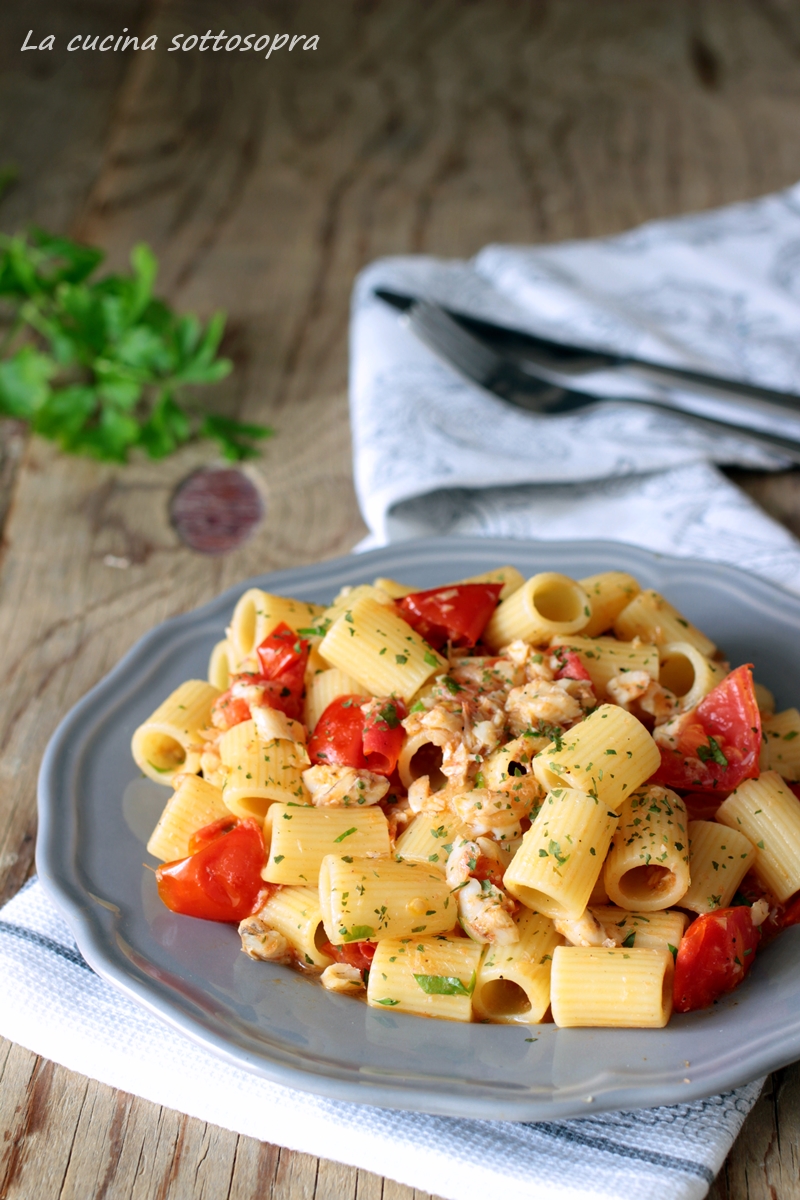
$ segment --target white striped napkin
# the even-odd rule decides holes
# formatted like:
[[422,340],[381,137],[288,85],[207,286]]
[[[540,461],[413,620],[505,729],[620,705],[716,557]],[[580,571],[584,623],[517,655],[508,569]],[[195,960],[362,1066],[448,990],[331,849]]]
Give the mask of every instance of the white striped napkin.
[[230,1065],[181,1036],[97,976],[83,960],[60,913],[49,903],[39,882],[33,879],[0,913],[0,1033],[39,1054],[114,1087],[246,1135],[369,1170],[450,1200],[564,1200],[568,1197],[602,1200],[701,1200],[761,1089],[761,1081],[704,1101],[643,1111],[533,1124],[456,1119],[342,1103],[276,1085]]

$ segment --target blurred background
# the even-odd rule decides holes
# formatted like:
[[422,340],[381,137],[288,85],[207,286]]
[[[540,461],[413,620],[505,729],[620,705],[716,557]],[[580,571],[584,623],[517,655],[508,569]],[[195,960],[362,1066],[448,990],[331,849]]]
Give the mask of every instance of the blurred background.
[[[15,176],[0,200],[0,230],[11,233],[35,223],[103,247],[112,268],[125,268],[132,244],[145,239],[161,261],[157,290],[179,310],[229,314],[223,348],[235,370],[208,393],[220,412],[273,426],[276,434],[244,469],[261,497],[265,514],[250,538],[227,554],[209,557],[184,546],[169,519],[174,488],[198,468],[217,461],[210,443],[191,444],[159,463],[134,456],[125,467],[65,456],[12,420],[0,423],[0,641],[6,646],[6,686],[0,694],[0,897],[13,895],[33,869],[35,775],[43,747],[60,717],[146,629],[248,575],[347,552],[365,532],[353,490],[346,390],[348,307],[354,276],[373,257],[407,253],[468,257],[489,241],[538,242],[612,234],[639,222],[743,200],[790,185],[800,179],[800,6],[793,0],[264,0],[259,4],[204,0],[7,0],[0,7],[0,168]],[[65,1181],[59,1194],[94,1195],[93,1156],[122,1111],[108,1089],[75,1078],[8,1045],[0,1117],[17,1158],[5,1159],[2,1195],[26,1195],[32,1163]],[[259,1180],[263,1170],[295,1172],[282,1195],[322,1194],[343,1195],[335,1176],[288,1154],[222,1133],[127,1098],[123,1121],[130,1156],[136,1113],[151,1179],[166,1180],[160,1195],[194,1195],[214,1160]],[[318,34],[318,49],[274,54],[167,52],[172,36],[207,31]],[[800,471],[771,476],[730,472],[760,503],[800,534]],[[718,1189],[741,1186],[756,1159],[767,1165],[775,1127],[769,1092]],[[159,36],[156,51],[65,51],[73,35],[120,33]],[[36,1139],[14,1133],[35,1096],[43,1097]],[[35,42],[55,33],[54,51],[20,52],[29,29]]]

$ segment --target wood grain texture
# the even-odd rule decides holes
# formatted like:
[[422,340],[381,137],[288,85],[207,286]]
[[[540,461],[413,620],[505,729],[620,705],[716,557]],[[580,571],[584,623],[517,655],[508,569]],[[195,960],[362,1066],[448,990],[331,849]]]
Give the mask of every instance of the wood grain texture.
[[[222,0],[37,0],[35,20],[24,0],[8,0],[0,9],[0,161],[19,164],[21,181],[0,205],[0,228],[13,229],[31,218],[97,241],[120,266],[136,239],[148,239],[162,259],[160,287],[174,303],[207,314],[221,306],[230,313],[226,347],[238,369],[212,396],[218,409],[273,424],[278,434],[249,472],[266,503],[266,517],[251,540],[223,559],[206,559],[181,546],[167,519],[168,497],[189,471],[214,459],[206,446],[188,448],[162,464],[135,462],[123,469],[63,458],[10,423],[0,431],[0,643],[7,649],[0,703],[0,898],[12,895],[32,868],[35,773],[43,747],[60,717],[152,624],[202,602],[249,573],[342,554],[364,533],[353,489],[346,397],[348,299],[355,272],[378,254],[470,255],[488,241],[543,241],[615,232],[643,220],[744,199],[800,178],[800,13],[793,0],[441,0],[244,0],[234,7]],[[0,1197],[141,1198],[427,1200],[424,1194],[362,1171],[257,1143],[84,1079],[0,1042]],[[713,1200],[799,1200],[800,1071],[777,1072],[712,1190]],[[261,57],[223,53],[166,53],[172,34],[221,30],[319,33],[319,51]],[[159,35],[159,51],[125,56],[18,54],[32,20],[43,35],[131,28]],[[800,471],[772,477],[733,473],[759,503],[800,533]]]

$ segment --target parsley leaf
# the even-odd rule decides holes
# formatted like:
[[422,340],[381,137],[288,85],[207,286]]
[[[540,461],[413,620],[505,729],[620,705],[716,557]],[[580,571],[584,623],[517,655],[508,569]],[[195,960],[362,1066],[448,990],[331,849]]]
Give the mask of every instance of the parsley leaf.
[[475,972],[466,987],[459,978],[439,975],[414,974],[414,978],[422,990],[428,995],[456,995],[471,996],[475,986]]
[[129,273],[96,277],[103,252],[34,227],[27,235],[0,236],[0,299],[7,332],[0,345],[0,414],[27,421],[33,431],[58,443],[63,451],[124,463],[134,447],[154,458],[163,458],[196,436],[215,440],[225,458],[236,460],[257,455],[253,443],[273,433],[263,425],[245,424],[220,414],[205,414],[195,398],[182,399],[184,388],[216,383],[231,373],[231,360],[217,356],[225,325],[224,313],[217,313],[204,325],[192,314],[179,315],[153,294],[158,268],[156,256],[143,242],[132,249]]
[[703,762],[713,761],[723,767],[728,767],[728,761],[717,741],[713,736],[709,735],[707,746],[699,746],[697,749],[697,756]]

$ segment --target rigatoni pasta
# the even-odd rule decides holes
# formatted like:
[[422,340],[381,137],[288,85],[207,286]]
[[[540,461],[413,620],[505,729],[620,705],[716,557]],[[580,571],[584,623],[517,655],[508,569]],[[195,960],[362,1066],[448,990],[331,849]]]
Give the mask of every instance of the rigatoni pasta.
[[354,677],[373,695],[397,695],[408,701],[431,675],[446,668],[446,661],[412,630],[406,622],[393,611],[370,596],[366,596],[357,600],[335,620],[320,646],[320,651],[328,661]]
[[609,899],[622,908],[644,912],[665,909],[680,903],[690,884],[688,819],[684,803],[676,793],[666,788],[656,786],[643,789],[626,800],[621,807],[612,845],[604,869],[604,882]]
[[220,695],[218,689],[204,681],[190,680],[180,685],[134,733],[131,746],[133,758],[141,771],[156,782],[169,785],[174,775],[181,773],[195,774],[199,769],[202,749],[200,732],[209,722],[213,705]]
[[[286,963],[318,976],[323,987],[399,1013],[530,1026],[552,1015],[558,1025],[662,1027],[675,1004],[682,1012],[707,1005],[738,983],[752,963],[763,919],[772,931],[800,908],[800,803],[790,786],[800,775],[800,716],[795,708],[778,713],[744,666],[730,671],[709,638],[665,598],[623,572],[608,571],[578,581],[548,570],[527,579],[507,565],[411,599],[413,585],[384,578],[343,590],[328,606],[250,588],[236,604],[229,630],[210,653],[209,682],[187,681],[133,734],[133,755],[147,776],[175,787],[148,844],[162,897],[175,912],[239,924],[242,947],[252,959]],[[712,943],[720,953],[700,970],[691,965]]]

